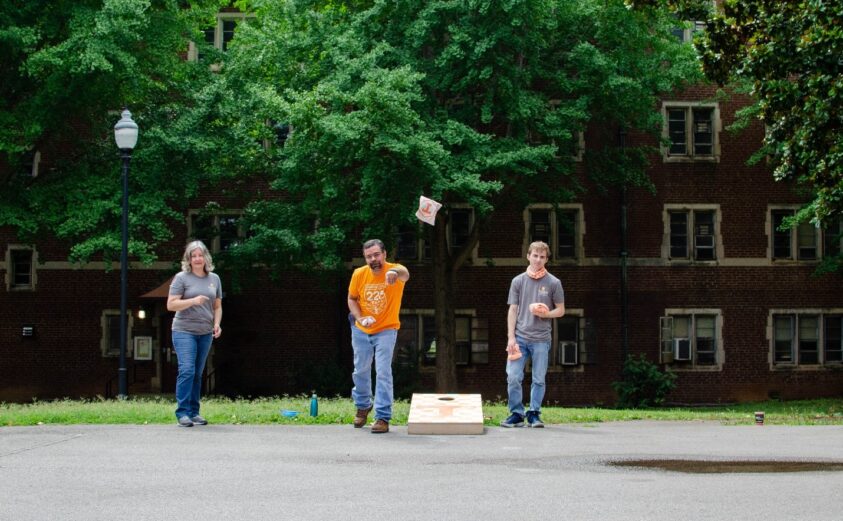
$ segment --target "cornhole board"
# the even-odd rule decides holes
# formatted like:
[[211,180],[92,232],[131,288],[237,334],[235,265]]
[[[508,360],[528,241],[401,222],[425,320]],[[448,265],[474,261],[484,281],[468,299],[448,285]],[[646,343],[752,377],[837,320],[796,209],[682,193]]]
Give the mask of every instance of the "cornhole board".
[[448,435],[483,434],[484,430],[481,394],[420,394],[416,393],[412,395],[408,423],[408,434],[443,434]]

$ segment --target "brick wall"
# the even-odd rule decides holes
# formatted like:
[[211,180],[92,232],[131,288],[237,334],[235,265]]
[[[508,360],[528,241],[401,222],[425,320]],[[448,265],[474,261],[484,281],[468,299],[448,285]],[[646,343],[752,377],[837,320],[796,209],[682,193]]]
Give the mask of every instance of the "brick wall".
[[[770,342],[766,335],[770,308],[841,308],[843,280],[840,275],[813,276],[813,264],[772,265],[765,261],[769,240],[765,228],[768,205],[798,203],[804,200],[790,185],[774,182],[766,164],[746,165],[764,132],[758,123],[734,135],[726,130],[745,99],[735,96],[719,105],[722,121],[720,162],[712,163],[663,163],[661,156],[652,156],[650,173],[656,192],[631,187],[628,194],[629,263],[629,353],[659,360],[659,318],[669,308],[715,308],[722,316],[723,361],[721,370],[681,371],[672,401],[699,403],[840,395],[843,391],[843,371],[832,368],[779,369],[770,367]],[[213,363],[219,393],[247,396],[305,392],[325,378],[337,378],[336,388],[346,396],[350,388],[351,354],[345,302],[349,274],[328,280],[311,273],[285,273],[275,280],[258,271],[253,282],[238,294],[228,290],[224,302],[223,337],[215,343]],[[29,401],[32,397],[91,396],[104,393],[106,382],[117,374],[117,358],[102,356],[100,319],[104,309],[119,309],[119,270],[39,268],[36,292],[0,292],[0,401]],[[592,190],[580,197],[585,219],[584,251],[587,261],[581,265],[551,263],[550,270],[564,282],[567,308],[581,309],[597,326],[597,364],[553,370],[547,376],[547,404],[613,404],[614,396],[610,383],[620,378],[622,364],[620,191],[598,192],[581,173],[580,181]],[[514,203],[499,208],[481,237],[476,262],[460,270],[453,289],[455,308],[474,309],[477,317],[489,319],[489,364],[457,368],[461,392],[479,392],[487,399],[505,399],[506,298],[511,278],[523,270],[523,208]],[[750,265],[668,265],[661,258],[664,225],[662,215],[666,204],[719,204],[724,260],[746,260]],[[404,298],[404,308],[427,309],[433,308],[433,278],[429,263],[406,262],[413,274]],[[135,310],[144,302],[138,298],[170,277],[173,272],[140,269],[129,272],[129,307]],[[170,316],[157,301],[160,317],[136,323],[135,334],[153,334],[166,354]],[[137,379],[130,392],[144,392],[156,374],[156,362],[130,361]],[[56,240],[39,240],[37,247],[41,262],[65,261],[68,246]],[[221,191],[210,191],[190,206],[197,209],[210,200],[232,209],[243,205]],[[178,259],[184,239],[183,233],[162,248],[162,259]],[[695,88],[669,99],[674,100],[710,99],[712,90]],[[171,390],[175,365],[162,359],[162,390]],[[420,374],[420,390],[433,390],[433,373],[426,369]],[[0,250],[17,241],[9,228],[0,230]],[[626,143],[658,145],[653,139],[630,132]],[[22,338],[21,326],[35,325],[35,337]]]

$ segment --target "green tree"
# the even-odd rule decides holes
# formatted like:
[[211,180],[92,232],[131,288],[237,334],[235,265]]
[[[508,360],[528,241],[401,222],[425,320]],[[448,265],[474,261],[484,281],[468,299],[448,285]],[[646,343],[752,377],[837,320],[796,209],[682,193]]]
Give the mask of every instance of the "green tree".
[[[437,390],[456,390],[453,293],[458,273],[496,209],[514,200],[567,201],[580,189],[569,155],[576,145],[576,134],[591,124],[605,134],[603,141],[614,144],[618,127],[659,133],[662,122],[657,109],[657,96],[700,78],[692,46],[680,44],[669,32],[675,21],[666,9],[629,10],[621,0],[395,1],[348,2],[252,0],[241,5],[256,14],[255,22],[241,27],[221,69],[226,95],[218,101],[242,117],[230,126],[277,142],[266,157],[265,169],[278,196],[256,201],[245,210],[251,237],[233,252],[243,264],[258,260],[280,271],[297,262],[326,269],[340,268],[350,252],[359,251],[358,236],[392,238],[398,225],[415,223],[414,212],[420,193],[446,203],[434,227],[424,228],[431,246],[437,330]],[[646,150],[608,146],[587,157],[588,171],[602,183],[649,184],[644,171]],[[476,217],[466,245],[451,250],[445,232],[453,203],[469,203]],[[282,142],[274,136],[272,127],[282,124],[291,131]]]
[[[778,2],[770,0],[726,0],[719,11],[708,22],[704,37],[697,42],[706,75],[719,83],[735,82],[747,84],[758,103],[743,112],[744,119],[759,117],[768,129],[763,148],[757,156],[769,157],[776,179],[794,181],[807,188],[814,194],[813,201],[797,216],[797,220],[810,220],[821,225],[839,219],[843,213],[843,59],[843,10],[839,3],[822,0],[805,0],[797,2]],[[843,265],[838,257],[837,269]]]
[[[0,87],[0,163],[6,163],[0,174],[0,226],[12,226],[21,241],[33,241],[44,233],[67,241],[73,260],[113,259],[120,253],[120,164],[111,133],[122,106],[128,106],[142,129],[130,176],[130,253],[148,262],[156,258],[156,246],[172,237],[172,224],[183,220],[180,210],[199,190],[200,184],[231,175],[209,169],[203,157],[217,146],[218,129],[224,118],[208,109],[217,79],[206,66],[183,60],[189,37],[202,42],[200,28],[211,23],[223,0],[80,0],[72,2],[53,0],[12,0],[0,4],[0,66],[4,74]],[[19,175],[27,154],[43,149],[45,166],[37,178]],[[233,133],[226,129],[226,143],[231,143]],[[245,160],[235,156],[233,162],[244,165]]]

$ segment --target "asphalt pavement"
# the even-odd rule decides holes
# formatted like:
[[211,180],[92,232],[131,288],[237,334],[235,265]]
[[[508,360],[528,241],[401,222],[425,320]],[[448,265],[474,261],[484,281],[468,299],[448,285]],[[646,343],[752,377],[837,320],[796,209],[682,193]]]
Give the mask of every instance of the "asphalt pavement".
[[0,427],[0,520],[301,520],[634,520],[839,520],[843,518],[843,471],[713,473],[701,474],[612,465],[629,460],[758,461],[843,463],[843,426],[727,426],[714,422],[639,422],[551,425],[544,429],[487,427],[481,436],[408,435],[405,427],[395,427],[385,436],[346,426],[281,426],[212,425],[183,429],[174,425],[126,425]]

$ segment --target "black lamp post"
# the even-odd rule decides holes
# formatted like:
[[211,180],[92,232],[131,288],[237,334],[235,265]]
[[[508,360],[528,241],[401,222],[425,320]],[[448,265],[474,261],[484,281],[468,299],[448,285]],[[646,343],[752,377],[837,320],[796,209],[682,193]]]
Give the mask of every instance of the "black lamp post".
[[[621,215],[620,214],[621,228],[621,250],[620,254],[621,268],[621,295],[622,317],[622,344],[621,349],[622,363],[625,363],[629,352],[629,341],[628,337],[629,321],[629,301],[628,290],[629,286],[628,271],[628,185],[626,177],[627,173],[624,171],[624,178],[622,186]],[[620,126],[618,130],[618,145],[625,160],[626,135],[626,130],[624,126]]]
[[128,387],[126,361],[127,323],[127,282],[128,264],[127,260],[128,254],[128,179],[130,159],[138,137],[138,126],[132,119],[128,109],[124,109],[120,119],[114,127],[115,140],[121,155],[122,163],[122,212],[121,233],[122,237],[121,264],[120,343],[118,385],[118,399],[124,399],[128,398]]

